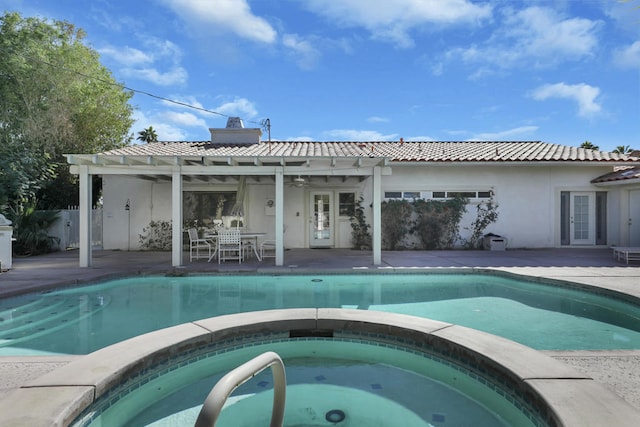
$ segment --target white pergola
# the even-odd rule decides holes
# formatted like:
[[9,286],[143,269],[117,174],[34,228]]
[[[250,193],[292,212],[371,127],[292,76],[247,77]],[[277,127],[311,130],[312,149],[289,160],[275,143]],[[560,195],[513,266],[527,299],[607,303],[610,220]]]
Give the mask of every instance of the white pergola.
[[92,155],[69,154],[67,158],[71,173],[79,175],[80,247],[80,267],[90,267],[92,263],[91,225],[92,175],[126,175],[158,182],[171,182],[172,206],[172,266],[177,267],[183,265],[182,231],[183,217],[183,182],[211,182],[231,176],[241,176],[273,180],[275,187],[275,265],[284,266],[284,190],[286,177],[302,175],[320,177],[338,177],[357,177],[361,180],[372,178],[372,252],[374,265],[381,265],[381,186],[382,176],[391,174],[388,158],[355,156],[351,157],[325,156],[300,157],[242,156],[122,155],[97,154]]

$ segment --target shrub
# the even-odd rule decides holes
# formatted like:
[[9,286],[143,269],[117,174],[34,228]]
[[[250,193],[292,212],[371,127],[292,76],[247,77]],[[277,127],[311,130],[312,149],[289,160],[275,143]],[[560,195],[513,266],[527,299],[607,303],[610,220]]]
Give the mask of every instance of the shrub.
[[143,228],[142,232],[139,236],[140,247],[142,250],[163,251],[170,251],[172,247],[172,225],[171,221],[164,221],[151,221],[147,227]]
[[21,255],[25,256],[42,254],[51,252],[54,245],[60,242],[58,238],[48,234],[48,230],[53,223],[58,220],[59,215],[59,211],[41,210],[35,210],[36,202],[34,201],[25,205],[21,205],[15,208],[11,208],[9,215],[10,219],[13,223],[15,241],[13,245],[13,252],[17,255]]

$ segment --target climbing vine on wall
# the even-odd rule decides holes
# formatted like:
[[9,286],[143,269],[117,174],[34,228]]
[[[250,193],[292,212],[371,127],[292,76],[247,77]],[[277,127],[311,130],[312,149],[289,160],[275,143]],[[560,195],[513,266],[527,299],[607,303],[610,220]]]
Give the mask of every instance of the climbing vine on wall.
[[405,238],[412,226],[412,217],[413,209],[410,203],[406,200],[389,200],[383,202],[381,206],[381,214],[382,224],[381,228],[382,240],[382,248],[386,250],[398,250],[405,249],[402,245]]
[[463,215],[466,211],[466,206],[469,199],[462,197],[457,197],[443,201],[437,200],[427,200],[421,199],[415,200],[412,204],[416,215],[416,219],[412,231],[419,237],[424,248],[428,250],[437,249],[450,249],[454,247],[459,238],[459,225]]
[[370,231],[371,226],[367,223],[363,205],[362,204],[364,199],[361,194],[358,200],[357,200],[354,212],[350,219],[352,231],[352,244],[354,249],[369,249],[371,246],[372,239]]
[[470,228],[471,232],[471,236],[466,242],[465,247],[472,249],[476,249],[480,248],[483,242],[484,232],[489,225],[497,221],[499,215],[498,210],[498,205],[494,200],[492,195],[487,201],[480,202],[476,207],[477,211],[476,219],[472,223]]

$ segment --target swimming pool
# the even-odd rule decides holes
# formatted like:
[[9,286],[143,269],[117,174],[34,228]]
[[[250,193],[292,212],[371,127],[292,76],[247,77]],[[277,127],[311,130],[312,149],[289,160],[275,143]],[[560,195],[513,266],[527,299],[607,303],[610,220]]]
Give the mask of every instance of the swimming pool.
[[0,355],[85,354],[131,337],[169,326],[209,317],[250,311],[285,308],[351,308],[408,314],[457,324],[499,335],[537,349],[547,350],[640,349],[640,304],[632,298],[601,290],[588,292],[576,285],[529,282],[505,275],[473,273],[457,274],[422,273],[416,274],[260,275],[228,275],[173,277],[137,277],[10,298],[0,301]]

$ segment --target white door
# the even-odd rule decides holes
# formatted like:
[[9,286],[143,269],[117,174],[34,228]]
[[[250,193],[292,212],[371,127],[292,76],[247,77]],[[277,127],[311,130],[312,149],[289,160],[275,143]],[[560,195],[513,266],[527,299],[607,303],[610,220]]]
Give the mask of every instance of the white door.
[[636,247],[640,247],[640,190],[634,190],[629,192],[629,221],[628,219],[629,227],[629,246]]
[[595,194],[591,192],[572,192],[570,203],[570,237],[572,245],[595,245]]
[[333,192],[311,192],[310,195],[310,234],[309,247],[332,247],[334,243],[333,234],[334,236],[333,223]]

